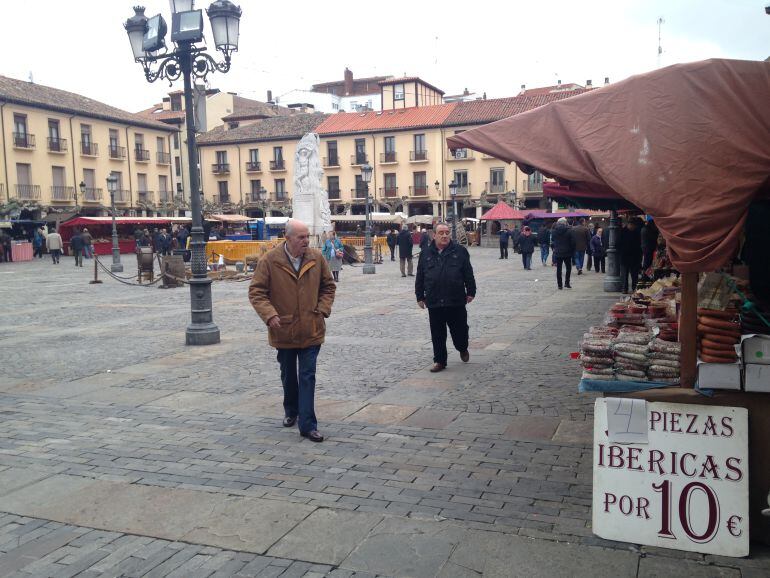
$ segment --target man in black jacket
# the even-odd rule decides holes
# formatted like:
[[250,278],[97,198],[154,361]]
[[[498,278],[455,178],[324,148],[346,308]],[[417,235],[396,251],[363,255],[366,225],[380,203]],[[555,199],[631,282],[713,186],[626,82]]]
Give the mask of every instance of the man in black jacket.
[[413,242],[411,233],[406,225],[404,226],[398,235],[397,240],[399,251],[400,268],[402,277],[407,277],[407,270],[406,266],[408,262],[408,275],[413,277]]
[[454,347],[460,352],[461,360],[466,363],[469,359],[468,345],[469,341],[466,305],[472,302],[476,293],[476,285],[469,254],[466,248],[451,241],[449,225],[442,223],[436,227],[434,240],[427,249],[420,254],[415,285],[415,291],[418,304],[421,308],[428,307],[430,326],[434,357],[434,364],[430,371],[436,373],[446,368],[448,355],[446,344],[448,326]]
[[[575,252],[575,241],[570,228],[567,224],[567,219],[561,216],[558,220],[551,233],[551,241],[557,268],[557,283],[559,291],[565,286],[571,289],[570,280],[572,266],[572,262]],[[565,273],[564,286],[562,282],[562,265],[566,269]]]
[[395,248],[397,244],[398,235],[394,229],[390,229],[388,233],[386,239],[387,244],[389,248],[391,257],[391,261],[395,261],[394,252],[395,252]]

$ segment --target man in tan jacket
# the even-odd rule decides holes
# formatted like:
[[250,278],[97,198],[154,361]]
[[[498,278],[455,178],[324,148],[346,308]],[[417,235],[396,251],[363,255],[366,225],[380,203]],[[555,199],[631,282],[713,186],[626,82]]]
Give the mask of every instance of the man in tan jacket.
[[309,233],[307,225],[297,220],[288,220],[285,231],[286,241],[273,249],[260,259],[249,288],[249,300],[261,319],[267,324],[269,345],[278,349],[277,358],[281,368],[281,376],[284,392],[284,427],[291,427],[297,423],[301,435],[315,442],[322,442],[324,438],[318,431],[314,407],[316,360],[325,336],[325,318],[329,317],[337,288],[326,260],[318,250],[309,248]]

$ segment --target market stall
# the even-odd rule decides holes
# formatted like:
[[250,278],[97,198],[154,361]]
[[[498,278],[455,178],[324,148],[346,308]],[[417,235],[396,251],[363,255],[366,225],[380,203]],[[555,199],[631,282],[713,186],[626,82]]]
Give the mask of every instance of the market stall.
[[[74,234],[75,229],[81,230],[87,227],[93,238],[94,253],[98,255],[109,255],[112,251],[112,217],[82,217],[78,216],[60,224],[59,230],[65,245],[65,253],[68,253],[69,240]],[[118,235],[118,244],[121,253],[136,253],[136,244],[133,234],[137,226],[144,228],[166,228],[170,231],[172,225],[190,224],[192,219],[184,217],[116,217],[115,222]]]
[[[681,283],[669,283],[670,294],[640,295],[611,309],[609,323],[588,330],[583,343],[582,362],[614,396],[633,395],[651,404],[685,398],[689,404],[710,404],[748,408],[748,425],[739,434],[750,440],[750,456],[766,456],[770,448],[770,424],[766,418],[767,400],[770,389],[770,339],[747,336],[770,329],[770,243],[767,224],[770,211],[770,108],[770,62],[715,60],[670,66],[447,138],[450,149],[470,148],[519,165],[527,173],[538,170],[569,190],[560,192],[583,206],[617,209],[630,206],[654,217],[673,267],[682,273]],[[754,461],[749,472],[751,538],[770,542],[770,519],[761,515],[770,483],[770,470]],[[719,540],[697,542],[686,520],[681,523],[690,540],[689,549],[706,552],[725,537],[748,539],[748,526],[722,528]],[[745,388],[740,394],[716,391],[708,400],[690,389],[707,375],[715,378],[709,385]],[[594,498],[595,522],[604,515]],[[722,550],[729,555],[742,555],[742,548]],[[631,394],[618,393],[620,380]],[[711,502],[713,491],[701,483]],[[718,518],[708,515],[708,531],[712,522]]]

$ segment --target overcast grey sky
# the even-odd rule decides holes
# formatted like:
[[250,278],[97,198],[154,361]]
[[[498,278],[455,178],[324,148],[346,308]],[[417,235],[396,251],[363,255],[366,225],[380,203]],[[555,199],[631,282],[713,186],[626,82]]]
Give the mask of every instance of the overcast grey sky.
[[[240,51],[235,54],[231,73],[209,75],[209,85],[263,101],[269,88],[276,96],[295,88],[309,88],[312,83],[341,79],[346,65],[358,76],[415,74],[451,94],[467,89],[490,98],[515,95],[522,83],[530,87],[572,82],[601,84],[606,76],[613,82],[658,67],[658,18],[663,17],[661,66],[713,57],[761,60],[770,55],[770,17],[763,12],[770,0],[544,0],[536,1],[446,0],[392,0],[376,10],[372,2],[343,2],[240,0],[242,10]],[[34,82],[76,92],[133,112],[151,106],[170,90],[167,82],[146,83],[139,65],[134,63],[122,23],[133,13],[131,0],[29,0],[25,2],[4,2],[0,32],[1,74],[27,80],[31,72]],[[165,0],[146,0],[147,16],[160,12],[169,20],[169,3]],[[207,8],[211,1],[196,1],[196,8]]]

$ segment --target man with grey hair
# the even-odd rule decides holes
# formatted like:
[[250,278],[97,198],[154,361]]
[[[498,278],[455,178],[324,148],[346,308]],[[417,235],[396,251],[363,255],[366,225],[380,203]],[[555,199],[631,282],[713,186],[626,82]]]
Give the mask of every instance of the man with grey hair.
[[[575,253],[575,241],[568,225],[566,217],[560,217],[553,229],[551,236],[551,241],[553,249],[553,253],[557,268],[557,284],[559,291],[564,287],[571,288],[570,279],[572,267],[572,260]],[[562,267],[565,266],[565,278],[563,284],[562,277]]]
[[317,357],[325,337],[325,319],[330,316],[336,288],[328,263],[319,250],[309,248],[309,230],[307,224],[291,218],[286,224],[285,242],[272,249],[260,259],[249,288],[249,301],[268,328],[269,345],[276,348],[284,394],[284,427],[298,426],[300,435],[314,442],[322,442],[324,438],[318,431],[314,405]]

